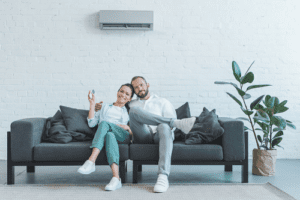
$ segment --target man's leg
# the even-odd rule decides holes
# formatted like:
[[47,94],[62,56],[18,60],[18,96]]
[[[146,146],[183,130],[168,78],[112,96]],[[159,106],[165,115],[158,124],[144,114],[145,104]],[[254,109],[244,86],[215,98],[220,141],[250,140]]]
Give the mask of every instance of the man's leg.
[[154,136],[154,143],[159,144],[159,153],[158,172],[158,176],[159,176],[156,184],[154,188],[154,192],[164,192],[168,189],[169,185],[168,181],[168,177],[170,173],[171,161],[172,152],[173,148],[173,140],[171,130],[168,124],[159,124],[158,127],[157,132]]
[[156,115],[146,111],[143,109],[139,107],[132,107],[134,108],[130,108],[129,117],[130,115],[130,127],[133,133],[133,137],[135,142],[145,144],[154,142],[153,141],[153,137],[148,126],[149,125],[158,125],[163,123],[169,125],[173,123],[174,119],[170,118],[167,118]]

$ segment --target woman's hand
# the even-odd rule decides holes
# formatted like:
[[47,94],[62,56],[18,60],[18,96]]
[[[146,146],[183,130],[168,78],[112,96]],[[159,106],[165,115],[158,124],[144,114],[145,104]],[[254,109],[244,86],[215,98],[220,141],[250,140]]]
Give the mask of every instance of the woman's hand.
[[130,133],[131,136],[132,134],[132,132],[129,126],[127,125],[117,124],[117,125]]

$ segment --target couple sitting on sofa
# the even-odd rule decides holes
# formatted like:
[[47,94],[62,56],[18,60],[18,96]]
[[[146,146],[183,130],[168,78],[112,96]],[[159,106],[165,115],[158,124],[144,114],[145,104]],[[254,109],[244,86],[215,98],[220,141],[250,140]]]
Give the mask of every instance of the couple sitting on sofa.
[[[171,158],[173,148],[174,130],[176,127],[186,134],[191,130],[196,119],[195,117],[177,120],[175,109],[169,101],[156,95],[150,93],[148,89],[149,85],[144,78],[140,76],[132,77],[131,84],[125,84],[121,86],[117,93],[117,100],[112,104],[102,103],[95,103],[95,97],[92,93],[92,98],[88,97],[90,104],[89,114],[87,119],[89,127],[94,127],[99,124],[90,148],[93,148],[92,153],[88,160],[77,170],[82,174],[89,174],[95,171],[95,162],[104,145],[104,139],[106,148],[108,162],[112,170],[113,176],[110,182],[105,188],[105,190],[115,190],[122,187],[121,180],[119,176],[119,151],[117,141],[123,141],[132,134],[134,142],[142,144],[154,143],[159,144],[158,178],[154,188],[154,192],[166,192],[169,186],[168,177],[170,172]],[[138,98],[131,101],[135,92]],[[128,126],[129,121],[130,127]]]

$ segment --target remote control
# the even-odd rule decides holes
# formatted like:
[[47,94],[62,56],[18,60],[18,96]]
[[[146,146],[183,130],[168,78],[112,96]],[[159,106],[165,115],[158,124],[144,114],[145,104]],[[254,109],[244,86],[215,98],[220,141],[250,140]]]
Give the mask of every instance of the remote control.
[[92,94],[94,94],[95,96],[95,92],[93,88],[92,93],[91,95],[91,92],[89,96],[90,98],[91,99],[92,99]]

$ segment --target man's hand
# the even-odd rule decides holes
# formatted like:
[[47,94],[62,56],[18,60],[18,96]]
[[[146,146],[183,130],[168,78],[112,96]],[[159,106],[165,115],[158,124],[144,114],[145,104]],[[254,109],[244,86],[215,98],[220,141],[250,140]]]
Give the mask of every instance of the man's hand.
[[100,102],[95,104],[95,110],[96,112],[100,110],[101,110],[103,101]]
[[131,136],[132,134],[130,127],[128,125],[116,124],[117,125],[130,133]]

